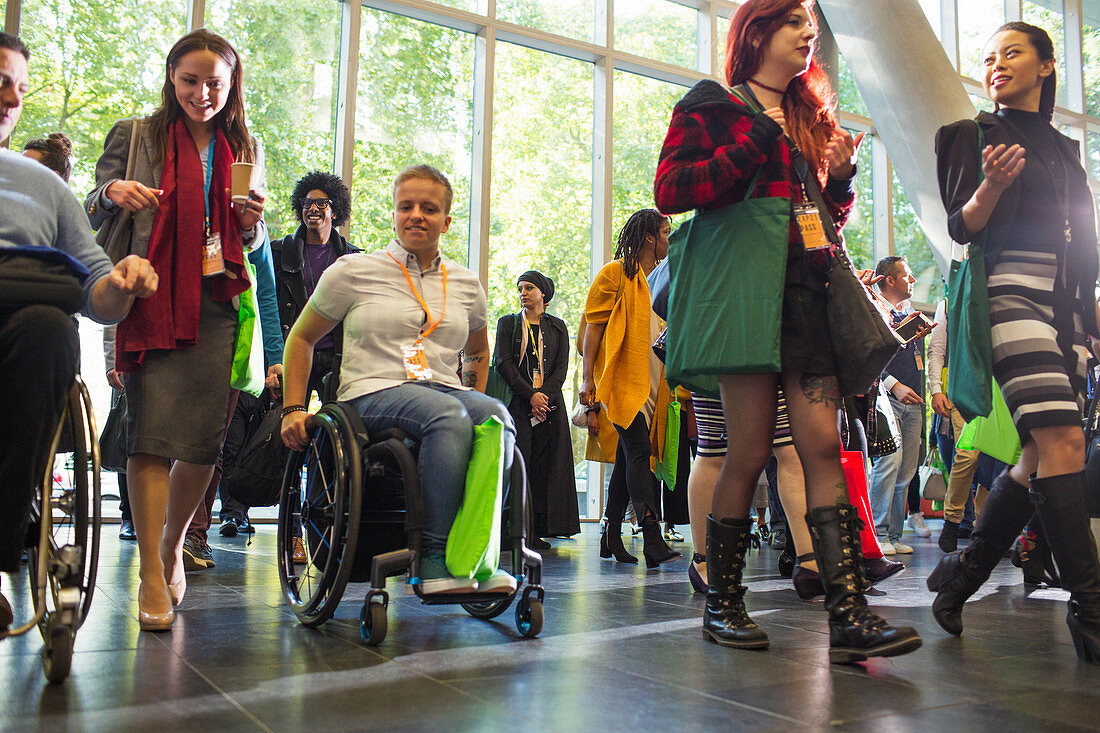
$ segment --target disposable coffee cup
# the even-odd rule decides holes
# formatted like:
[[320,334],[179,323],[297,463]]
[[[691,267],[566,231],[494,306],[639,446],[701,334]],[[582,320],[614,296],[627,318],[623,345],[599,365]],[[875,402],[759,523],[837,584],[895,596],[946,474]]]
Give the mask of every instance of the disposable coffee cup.
[[255,166],[250,163],[243,163],[239,162],[232,164],[231,183],[231,198],[233,202],[243,204],[247,203],[249,195],[249,191],[252,187],[252,178]]

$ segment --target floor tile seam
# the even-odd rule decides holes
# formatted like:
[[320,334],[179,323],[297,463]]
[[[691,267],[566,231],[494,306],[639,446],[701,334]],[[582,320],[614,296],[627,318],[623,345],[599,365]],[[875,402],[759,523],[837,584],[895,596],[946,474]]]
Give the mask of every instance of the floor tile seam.
[[[903,712],[886,712],[854,718],[835,720],[831,721],[831,725],[845,725],[889,718],[898,716],[908,718],[919,716],[932,712],[979,705],[987,705],[1015,698],[1019,695],[1006,694],[991,698],[978,698],[970,700],[963,700],[952,703],[918,708],[914,710]],[[1034,717],[1068,726],[1073,725],[1032,713],[1027,713]],[[1031,694],[1041,694],[1042,690]]]
[[804,721],[738,701],[729,699],[718,695],[664,680],[657,680],[631,670],[616,668],[618,672],[624,674],[658,684],[669,688],[674,689],[734,707],[747,710],[783,721],[787,723],[810,727]]
[[180,660],[194,673],[215,691],[225,700],[247,717],[261,730],[266,731],[266,733],[274,733],[273,729],[268,726],[247,708],[219,685],[180,654],[177,654]]

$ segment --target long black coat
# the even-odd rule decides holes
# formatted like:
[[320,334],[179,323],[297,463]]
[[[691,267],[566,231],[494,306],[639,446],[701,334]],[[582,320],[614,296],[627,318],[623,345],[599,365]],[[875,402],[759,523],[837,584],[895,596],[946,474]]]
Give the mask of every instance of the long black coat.
[[[519,368],[523,325],[518,314],[510,314],[498,319],[494,361],[501,376],[515,392],[509,408],[517,430],[517,444],[525,459],[532,499],[532,509],[536,517],[535,535],[544,536],[568,536],[580,532],[572,446],[568,422],[568,410],[562,393],[569,362],[569,338],[566,324],[560,318],[544,313],[539,324],[542,332],[545,368],[543,386],[536,391],[526,372]],[[546,394],[552,409],[547,417],[550,445],[550,465],[535,465],[531,462],[533,429],[531,425],[530,399],[537,391]],[[543,514],[546,526],[540,526]]]

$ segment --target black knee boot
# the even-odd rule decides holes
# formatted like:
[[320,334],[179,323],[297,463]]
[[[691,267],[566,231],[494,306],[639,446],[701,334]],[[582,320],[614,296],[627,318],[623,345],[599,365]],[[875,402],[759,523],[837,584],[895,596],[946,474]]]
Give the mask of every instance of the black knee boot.
[[1012,480],[1006,469],[994,481],[967,548],[944,556],[928,578],[926,584],[929,590],[938,593],[932,605],[933,616],[939,625],[950,634],[960,636],[963,629],[961,617],[964,602],[980,588],[1014,541],[1034,510],[1028,495],[1028,489]]
[[921,646],[921,639],[914,629],[907,627],[892,627],[869,608],[863,595],[865,581],[859,535],[859,520],[855,508],[849,503],[813,508],[807,516],[820,575],[825,592],[825,605],[829,615],[830,643],[829,659],[833,663],[851,663],[877,656],[896,656],[913,651]]
[[719,521],[708,515],[707,522],[706,558],[709,584],[703,620],[703,637],[724,646],[745,649],[767,649],[769,642],[766,633],[751,620],[746,611],[743,600],[746,588],[741,584],[745,558],[752,531],[752,522],[748,519],[727,519]]
[[1046,537],[1059,570],[1063,588],[1069,591],[1071,596],[1067,621],[1078,657],[1084,661],[1100,665],[1100,564],[1090,525],[1089,513],[1085,496],[1085,473],[1079,473],[1032,479],[1032,498],[1037,506]]

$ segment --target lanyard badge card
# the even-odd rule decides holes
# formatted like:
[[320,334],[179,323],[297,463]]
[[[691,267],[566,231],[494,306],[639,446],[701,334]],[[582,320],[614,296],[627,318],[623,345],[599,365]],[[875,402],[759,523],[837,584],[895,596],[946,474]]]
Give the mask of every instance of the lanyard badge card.
[[404,365],[408,380],[427,381],[432,379],[433,375],[432,370],[428,364],[423,342],[420,338],[414,344],[403,346],[402,353]]
[[817,206],[809,201],[803,186],[804,197],[808,201],[794,206],[794,216],[806,251],[827,249],[830,245],[825,233],[821,219],[820,212]]
[[428,327],[420,333],[415,343],[402,346],[402,356],[405,370],[408,379],[418,381],[427,381],[433,379],[433,371],[428,363],[423,341],[438,327],[444,318],[447,296],[447,273],[445,265],[440,264],[443,278],[443,304],[440,317],[433,324],[430,310],[426,302],[414,285],[407,268],[403,265],[391,254],[386,254],[397,264],[404,274],[410,289],[425,312]]
[[211,175],[214,164],[214,149],[216,134],[211,140],[208,150],[204,190],[204,202],[205,206],[204,233],[202,253],[202,277],[208,277],[222,274],[226,272],[224,263],[222,243],[220,233],[211,231],[210,200]]

